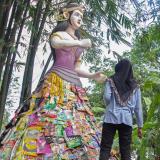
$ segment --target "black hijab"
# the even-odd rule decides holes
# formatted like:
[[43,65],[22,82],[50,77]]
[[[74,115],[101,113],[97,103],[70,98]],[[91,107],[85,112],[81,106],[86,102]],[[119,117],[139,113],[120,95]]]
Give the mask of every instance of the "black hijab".
[[123,102],[122,103],[122,104],[127,102],[130,97],[133,93],[134,89],[138,87],[137,83],[133,76],[133,73],[132,66],[129,60],[125,59],[120,60],[116,65],[115,68],[115,74],[111,76],[111,79],[114,84],[116,91],[118,95],[117,96],[119,97],[119,101]]

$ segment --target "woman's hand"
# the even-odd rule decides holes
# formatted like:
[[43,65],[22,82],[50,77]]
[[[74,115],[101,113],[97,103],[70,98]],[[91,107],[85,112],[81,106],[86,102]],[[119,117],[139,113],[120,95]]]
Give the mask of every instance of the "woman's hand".
[[102,74],[102,72],[97,72],[92,75],[92,79],[98,82],[99,83],[104,83],[106,81],[107,77],[106,75]]
[[90,48],[92,46],[91,41],[90,39],[84,39],[80,40],[80,47],[86,48]]

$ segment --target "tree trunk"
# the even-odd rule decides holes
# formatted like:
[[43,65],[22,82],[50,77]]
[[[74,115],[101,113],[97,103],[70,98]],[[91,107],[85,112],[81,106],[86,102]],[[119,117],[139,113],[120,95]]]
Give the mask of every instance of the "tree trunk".
[[7,95],[7,88],[9,88],[9,83],[7,83],[7,80],[8,76],[12,76],[10,75],[9,74],[9,69],[11,58],[11,54],[12,53],[8,54],[6,65],[4,74],[3,78],[2,85],[0,93],[0,101],[1,99],[0,104],[0,132],[1,130],[3,120],[3,116],[5,108],[5,104]]
[[[33,73],[34,61],[37,49],[40,39],[41,33],[42,35],[42,30],[43,30],[46,19],[46,18],[48,14],[49,7],[51,0],[47,1],[46,4],[45,12],[43,14],[42,20],[40,25],[40,21],[41,17],[40,15],[42,8],[43,4],[41,0],[37,2],[37,10],[35,16],[33,20],[33,28],[31,37],[30,41],[30,45],[28,53],[26,65],[24,74],[23,79],[22,89],[21,94],[20,103],[21,105],[24,101],[26,99],[30,97],[31,93],[32,77]],[[37,31],[39,32],[34,32]]]
[[[12,51],[10,50],[12,46],[11,47],[5,48],[7,52],[9,49],[7,60],[7,64],[6,62],[5,68],[2,84],[0,94],[0,100],[1,98],[0,105],[0,122],[4,121],[3,120],[3,116],[5,108],[5,104],[8,91],[11,78],[12,70],[13,70],[13,66],[16,55],[16,53],[12,53]],[[15,18],[14,25],[10,34],[10,36],[9,40],[12,45],[15,42],[16,32],[20,23],[22,14],[23,13],[23,9],[22,5],[19,5],[15,15]],[[16,49],[17,50],[20,38],[21,33],[20,31],[17,39],[16,46],[15,50]],[[0,123],[0,131],[1,129],[2,123],[1,125]],[[21,30],[22,32],[22,27]],[[12,64],[11,62],[12,59]]]
[[[7,56],[8,50],[10,43],[9,45],[9,40],[12,29],[11,30],[13,23],[14,19],[16,10],[17,8],[17,2],[14,2],[12,9],[12,11],[9,10],[5,11],[4,15],[6,14],[8,15],[4,16],[1,23],[0,32],[1,30],[0,35],[0,39],[3,39],[3,41],[0,45],[0,80],[2,80],[2,73],[5,63],[6,58]],[[10,16],[8,27],[7,25],[9,12],[11,12],[11,18]],[[3,25],[2,23],[6,23],[4,24]],[[7,26],[7,31],[6,29]]]

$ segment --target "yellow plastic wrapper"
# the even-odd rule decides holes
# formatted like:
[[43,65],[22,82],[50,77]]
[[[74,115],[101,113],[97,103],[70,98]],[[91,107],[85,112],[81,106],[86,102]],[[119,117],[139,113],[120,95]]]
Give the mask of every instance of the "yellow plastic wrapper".
[[[22,141],[22,151],[23,155],[36,156],[37,156],[37,139],[40,135],[42,130],[42,128],[38,126],[31,126],[33,127],[29,127],[26,131],[24,137],[25,137]],[[20,149],[21,151],[21,148]]]
[[23,129],[23,132],[25,128],[28,121],[26,116],[21,118],[16,126],[16,131],[22,131]]
[[37,139],[38,135],[39,137],[42,130],[42,127],[38,126],[31,126],[33,127],[29,127],[26,132],[25,135],[25,139],[31,139],[29,138],[33,139]]
[[37,143],[36,139],[31,139],[27,138],[29,139],[26,138],[24,141],[23,148],[23,154],[26,155],[33,156],[37,156]]

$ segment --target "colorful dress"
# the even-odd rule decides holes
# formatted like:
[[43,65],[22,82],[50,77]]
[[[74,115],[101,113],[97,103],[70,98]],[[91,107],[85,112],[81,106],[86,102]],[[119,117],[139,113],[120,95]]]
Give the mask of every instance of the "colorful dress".
[[99,154],[99,148],[100,134],[99,130],[96,125],[94,116],[90,108],[90,104],[88,99],[84,88],[82,88],[81,83],[77,74],[74,70],[75,64],[83,50],[82,48],[71,48],[55,49],[56,59],[55,63],[48,72],[38,87],[33,93],[30,99],[28,100],[29,104],[28,110],[19,114],[14,117],[13,122],[15,122],[13,126],[8,128],[1,142],[2,146],[0,148],[0,160],[70,160],[98,160]]

